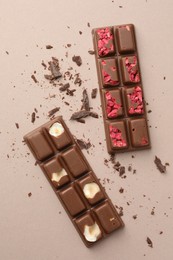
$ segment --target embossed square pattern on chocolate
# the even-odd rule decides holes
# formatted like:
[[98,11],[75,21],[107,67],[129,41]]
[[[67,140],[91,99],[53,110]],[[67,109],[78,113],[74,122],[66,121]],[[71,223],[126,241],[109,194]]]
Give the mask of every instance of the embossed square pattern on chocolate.
[[150,148],[150,143],[145,105],[143,94],[143,90],[139,65],[139,59],[135,37],[134,25],[130,24],[124,25],[93,29],[92,31],[96,61],[99,85],[102,107],[105,128],[107,147],[109,153],[113,154],[113,153],[137,150]]
[[[27,144],[58,197],[79,234],[87,247],[89,247],[106,237],[111,233],[124,226],[124,224],[112,203],[83,154],[81,150],[61,117],[57,117],[29,133],[24,138]],[[134,139],[134,143],[138,143],[138,140]],[[135,127],[133,123],[131,127]]]

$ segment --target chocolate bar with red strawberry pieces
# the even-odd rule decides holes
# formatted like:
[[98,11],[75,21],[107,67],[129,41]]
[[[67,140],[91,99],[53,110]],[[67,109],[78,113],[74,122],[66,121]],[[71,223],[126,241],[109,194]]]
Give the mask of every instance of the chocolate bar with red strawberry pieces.
[[139,58],[137,49],[134,25],[132,24],[128,24],[122,25],[101,28],[93,29],[92,31],[98,78],[102,107],[103,117],[105,128],[107,147],[109,153],[112,154],[119,152],[134,151],[149,148],[151,147],[150,142],[145,105],[141,75],[139,65]]

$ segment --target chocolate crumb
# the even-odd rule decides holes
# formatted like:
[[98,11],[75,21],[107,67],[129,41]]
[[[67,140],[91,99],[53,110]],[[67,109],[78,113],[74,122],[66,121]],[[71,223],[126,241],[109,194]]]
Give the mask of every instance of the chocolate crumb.
[[36,75],[31,75],[31,77],[35,83],[38,83],[38,81],[35,76]]
[[90,50],[87,52],[91,55],[94,55],[95,53],[95,51],[94,50]]
[[132,216],[134,217],[133,218],[134,220],[137,219],[137,214]]
[[121,187],[119,190],[120,193],[123,193],[124,191],[125,190]]
[[119,8],[123,8],[123,6],[119,6]]
[[159,233],[160,235],[163,234],[163,231],[160,231]]
[[72,58],[73,63],[74,62],[79,66],[83,65],[82,64],[82,60],[80,56],[75,56],[75,54]]
[[76,140],[78,144],[81,149],[85,149],[88,150],[91,146],[91,145],[90,141],[87,142],[81,139],[76,139]]
[[153,110],[148,110],[148,113],[151,113],[152,111]]
[[59,61],[52,58],[54,60],[49,62],[50,68],[53,78],[53,79],[57,79],[61,77],[62,75],[60,72]]
[[87,26],[90,27],[90,23],[88,21]]
[[136,169],[134,169],[133,172],[133,174],[136,174]]
[[166,171],[166,166],[162,164],[161,159],[160,161],[160,157],[159,159],[156,155],[155,158],[154,163],[155,163],[157,168],[161,173],[165,173]]
[[166,166],[170,166],[170,165],[167,161],[165,164]]
[[71,44],[67,44],[67,47],[71,47]]
[[9,55],[9,53],[10,52],[6,51],[6,54]]
[[79,31],[80,36],[82,33],[82,31]]
[[124,214],[123,211],[123,207],[119,207],[119,212],[118,213],[121,218]]
[[46,49],[52,49],[53,47],[54,46],[48,45],[46,45]]
[[67,102],[65,100],[64,103],[68,106],[71,104]]
[[163,79],[165,80],[166,78],[164,75]]
[[43,60],[41,64],[46,70],[47,66],[44,62]]
[[97,88],[93,88],[95,89],[92,89],[91,96],[92,99],[95,99],[96,98],[98,89]]
[[17,123],[15,123],[17,129],[19,129],[19,124]]
[[54,108],[48,112],[48,116],[51,117],[57,112],[60,110],[60,107],[55,107],[57,108]]
[[32,195],[32,193],[30,191],[28,194],[28,197],[31,197]]
[[69,87],[70,89],[70,85],[71,84],[67,83],[63,85],[58,89],[63,92],[64,91],[66,91]]
[[73,76],[75,76],[74,84],[76,85],[77,83],[80,87],[82,83],[82,81],[80,77],[79,78],[79,73]]
[[35,118],[37,117],[35,117],[36,115],[34,111],[31,115],[31,122],[34,123],[35,122]]
[[146,240],[147,242],[149,247],[153,248],[153,243],[149,237],[148,236]]
[[132,166],[130,164],[128,167],[128,171],[131,172],[132,170]]
[[151,215],[155,215],[155,211],[154,213],[155,207],[153,207],[151,211]]

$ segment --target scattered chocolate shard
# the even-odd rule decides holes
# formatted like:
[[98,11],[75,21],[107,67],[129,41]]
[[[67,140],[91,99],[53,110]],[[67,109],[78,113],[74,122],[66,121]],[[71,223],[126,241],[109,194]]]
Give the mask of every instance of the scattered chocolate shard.
[[19,124],[17,123],[15,123],[17,129],[19,129]]
[[148,236],[146,240],[147,242],[149,247],[153,248],[153,243],[149,237]]
[[134,220],[137,219],[137,215],[133,215],[133,218]]
[[53,47],[54,46],[48,45],[46,45],[46,49],[52,49]]
[[92,99],[95,99],[96,98],[98,89],[97,88],[93,88],[95,89],[92,89],[91,96]]
[[66,91],[69,87],[70,89],[70,85],[71,84],[67,83],[63,85],[58,89],[63,92],[64,91]]
[[160,235],[163,234],[163,231],[160,231],[159,233]]
[[81,149],[85,149],[88,150],[91,146],[91,145],[90,141],[87,142],[82,139],[76,139],[76,140],[78,144]]
[[88,21],[87,26],[90,27],[90,23]]
[[83,93],[82,106],[81,110],[84,109],[84,110],[89,111],[90,109],[89,102],[89,98],[87,92],[86,88],[85,90],[84,88]]
[[170,165],[167,161],[165,164],[166,166],[170,166]]
[[132,171],[132,166],[130,164],[128,167],[128,171],[132,172],[130,171]]
[[46,70],[47,66],[44,62],[43,60],[41,64]]
[[148,110],[148,113],[151,113],[152,111],[153,110]]
[[125,167],[124,166],[120,166],[119,169],[119,176],[122,177],[125,173]]
[[61,77],[63,75],[60,73],[59,62],[55,61],[50,61],[49,63],[51,72],[54,79],[57,79]]
[[66,101],[63,102],[68,106],[71,104]]
[[32,193],[30,191],[28,194],[28,197],[31,197],[32,195]]
[[155,210],[154,212],[155,208],[154,206],[151,211],[151,215],[155,215]]
[[75,76],[74,84],[76,85],[77,83],[80,87],[82,83],[82,81],[80,77],[79,78],[79,73],[73,76]]
[[83,110],[73,113],[70,119],[72,120],[76,120],[79,119],[84,118],[90,115],[90,112],[85,110]]
[[160,157],[159,159],[156,155],[155,158],[154,163],[156,164],[157,168],[161,173],[165,173],[166,171],[166,166],[162,164],[161,159],[160,161]]
[[71,89],[73,90],[67,89],[67,95],[72,96],[74,96],[74,91],[75,93],[76,89]]
[[67,47],[71,47],[71,44],[67,44]]
[[119,212],[118,213],[120,217],[121,215],[121,218],[124,214],[123,211],[123,207],[119,207]]
[[60,110],[60,107],[57,107],[53,109],[48,112],[48,116],[51,117],[57,112]]
[[6,54],[9,55],[9,53],[10,52],[6,51]]
[[80,36],[82,33],[82,31],[79,31]]
[[36,115],[34,111],[31,115],[31,122],[34,123],[36,118]]
[[35,76],[36,75],[31,75],[31,77],[35,83],[38,83],[38,81]]
[[164,75],[163,79],[165,80],[166,78]]
[[95,51],[94,50],[90,50],[87,52],[91,55],[94,55],[95,53]]
[[45,74],[44,77],[48,80],[53,80],[55,78],[51,75],[49,75]]
[[75,54],[72,58],[72,61],[76,63],[78,65],[76,66],[81,66],[82,64],[82,60],[80,56],[75,56]]

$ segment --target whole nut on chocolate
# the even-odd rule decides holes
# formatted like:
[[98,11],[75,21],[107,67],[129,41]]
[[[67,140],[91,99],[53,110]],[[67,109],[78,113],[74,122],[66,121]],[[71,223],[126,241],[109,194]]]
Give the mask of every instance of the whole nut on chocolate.
[[50,121],[29,133],[24,138],[27,144],[55,192],[71,220],[86,246],[89,247],[106,237],[111,233],[124,226],[123,222],[117,212],[110,199],[101,185],[91,167],[84,156],[79,146],[73,137],[62,118],[63,117],[56,117],[55,119]]

